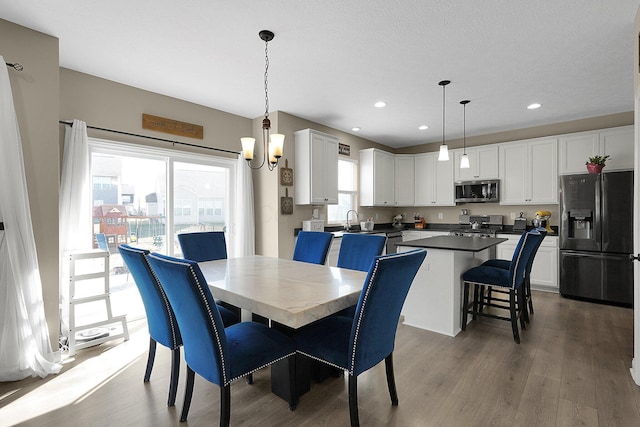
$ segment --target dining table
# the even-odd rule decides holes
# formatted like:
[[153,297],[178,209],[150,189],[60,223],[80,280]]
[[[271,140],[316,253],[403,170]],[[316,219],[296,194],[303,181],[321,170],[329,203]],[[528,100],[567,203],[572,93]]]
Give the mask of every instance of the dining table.
[[[279,329],[288,334],[292,334],[297,329],[349,307],[357,304],[367,273],[360,271],[285,259],[254,255],[198,263],[205,279],[215,298],[241,308],[243,320],[250,320],[254,314],[270,320],[271,326]],[[273,364],[271,369],[272,391],[285,400],[289,400],[289,373],[287,363],[284,361]],[[296,391],[299,396],[310,389],[309,360],[298,355],[296,361]]]

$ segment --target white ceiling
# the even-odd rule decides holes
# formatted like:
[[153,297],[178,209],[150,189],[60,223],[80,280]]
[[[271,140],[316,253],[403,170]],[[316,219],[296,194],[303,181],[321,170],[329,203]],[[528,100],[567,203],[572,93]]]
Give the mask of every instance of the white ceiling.
[[[640,0],[321,0],[226,1],[214,0],[109,0],[0,0],[0,17],[59,38],[60,66],[251,118],[260,117],[264,111],[264,43],[257,35],[262,28],[275,32],[275,39],[269,43],[269,87],[270,111],[281,110],[349,133],[354,125],[363,128],[357,135],[395,148],[442,141],[442,88],[437,83],[444,78],[453,81],[446,89],[446,140],[463,136],[463,111],[459,101],[468,98],[466,136],[471,136],[633,110],[634,36],[633,22]],[[380,99],[388,102],[387,108],[375,109],[372,104]],[[544,104],[538,111],[525,109],[532,101]],[[426,132],[417,129],[422,123],[431,126]],[[4,58],[19,63],[21,58]]]

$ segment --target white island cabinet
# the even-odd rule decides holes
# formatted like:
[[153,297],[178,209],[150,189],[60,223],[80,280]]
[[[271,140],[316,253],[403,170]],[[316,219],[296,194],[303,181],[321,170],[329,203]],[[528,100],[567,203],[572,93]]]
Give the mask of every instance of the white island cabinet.
[[304,129],[294,133],[295,141],[294,198],[295,204],[302,205],[336,204],[338,200],[338,138],[312,129]]
[[506,239],[494,238],[480,238],[456,236],[437,236],[433,237],[404,242],[398,245],[398,253],[418,248],[427,248],[427,256],[423,262],[412,284],[402,309],[405,324],[450,336],[456,336],[461,330],[462,308],[462,296],[463,284],[461,278],[462,274],[469,269],[480,264],[491,256],[492,248]]

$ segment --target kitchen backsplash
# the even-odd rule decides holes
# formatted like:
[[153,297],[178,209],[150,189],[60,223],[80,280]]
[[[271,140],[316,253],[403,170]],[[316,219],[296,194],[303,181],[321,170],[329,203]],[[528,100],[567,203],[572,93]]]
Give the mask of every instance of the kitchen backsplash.
[[359,215],[366,218],[373,217],[375,223],[391,223],[395,215],[400,214],[404,214],[403,222],[409,223],[413,221],[414,213],[424,217],[427,224],[432,223],[436,224],[441,223],[445,224],[458,223],[458,217],[461,213],[461,209],[466,209],[470,215],[503,215],[505,225],[512,225],[514,221],[511,217],[512,212],[518,218],[521,212],[524,212],[524,217],[527,218],[527,225],[531,225],[531,219],[534,218],[537,211],[544,210],[552,212],[550,222],[553,227],[559,224],[559,205],[541,205],[509,206],[490,203],[482,204],[467,203],[451,207],[417,207],[381,208],[361,207],[358,211]]

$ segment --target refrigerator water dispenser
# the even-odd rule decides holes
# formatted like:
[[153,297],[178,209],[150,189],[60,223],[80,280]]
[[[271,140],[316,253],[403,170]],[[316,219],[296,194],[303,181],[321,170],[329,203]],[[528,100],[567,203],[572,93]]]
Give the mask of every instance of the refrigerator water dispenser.
[[576,239],[593,239],[593,212],[588,209],[575,209],[570,211],[569,212],[569,230],[568,237]]

